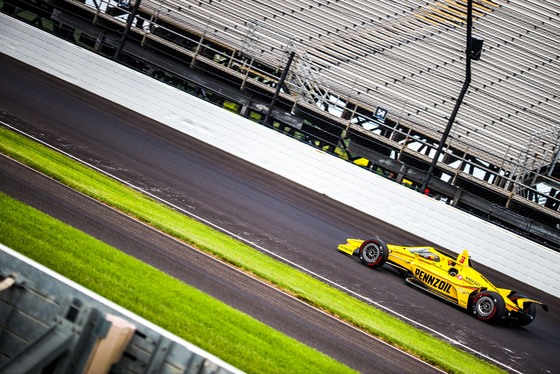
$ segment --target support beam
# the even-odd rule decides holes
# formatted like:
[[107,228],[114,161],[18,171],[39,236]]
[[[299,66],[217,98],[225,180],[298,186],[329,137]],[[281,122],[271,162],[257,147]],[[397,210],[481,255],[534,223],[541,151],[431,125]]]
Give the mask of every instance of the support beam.
[[129,32],[135,17],[136,17],[141,1],[142,0],[136,0],[130,14],[128,16],[126,25],[120,40],[119,41],[117,48],[113,57],[113,60],[117,60],[123,48],[125,42],[128,37]]
[[471,59],[476,59],[477,61],[480,57],[480,52],[482,48],[482,43],[481,39],[477,38],[477,51],[472,51],[472,0],[468,0],[467,15],[466,52],[465,50],[466,60],[466,65],[465,80],[452,112],[437,149],[429,168],[425,179],[420,190],[422,193],[426,193],[431,179],[438,161],[446,142],[452,126],[454,122],[460,106],[470,84],[471,78]]
[[282,87],[286,78],[288,72],[292,63],[295,53],[296,52],[292,51],[289,57],[285,67],[280,78],[277,85],[276,90],[265,117],[263,121],[263,125],[269,125],[270,118],[275,105],[277,101]]

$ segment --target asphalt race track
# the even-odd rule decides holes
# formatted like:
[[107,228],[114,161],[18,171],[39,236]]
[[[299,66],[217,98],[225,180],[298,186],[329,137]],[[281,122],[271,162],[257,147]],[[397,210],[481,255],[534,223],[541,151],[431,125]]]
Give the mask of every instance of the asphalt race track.
[[[482,266],[475,266],[491,281],[500,287],[513,289],[548,304],[550,312],[545,314],[539,307],[535,322],[523,328],[511,328],[483,323],[463,311],[405,285],[403,279],[390,269],[371,270],[362,265],[358,258],[351,258],[336,251],[336,246],[349,237],[367,238],[378,235],[390,243],[406,245],[426,245],[426,241],[238,159],[193,139],[42,73],[2,55],[0,61],[0,119],[19,129],[158,196],[304,268],[410,319],[418,326],[457,341],[465,349],[489,356],[498,366],[513,372],[536,373],[560,372],[560,336],[559,299]],[[75,202],[61,202],[61,194],[41,191],[46,182],[38,182],[35,177],[23,178],[23,171],[14,171],[5,158],[1,158],[0,190],[67,222],[120,249],[150,263],[272,326],[362,372],[376,366],[384,372],[403,372],[411,362],[394,354],[395,350],[379,348],[373,340],[349,329],[335,330],[336,321],[316,315],[307,322],[325,325],[325,329],[305,338],[296,336],[303,326],[297,320],[309,312],[295,305],[268,316],[270,309],[290,302],[275,291],[260,288],[251,296],[240,279],[231,274],[222,276],[210,268],[223,265],[200,265],[203,256],[183,256],[184,249],[179,249],[168,239],[139,227],[124,230],[129,224],[115,225],[113,231],[98,210],[103,208],[77,197]],[[337,352],[344,346],[352,353],[352,347],[365,345],[373,346],[343,360]],[[238,294],[249,297],[245,310],[235,303]],[[430,367],[416,366],[411,372],[429,371]],[[137,254],[132,252],[131,238],[139,249]],[[403,366],[390,366],[398,362],[406,362]]]

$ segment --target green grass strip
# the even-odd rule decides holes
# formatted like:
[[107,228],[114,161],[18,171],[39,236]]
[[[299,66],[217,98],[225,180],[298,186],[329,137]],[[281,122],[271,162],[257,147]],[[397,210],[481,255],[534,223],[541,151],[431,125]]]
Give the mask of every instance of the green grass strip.
[[[318,280],[267,256],[246,245],[201,224],[83,165],[11,131],[0,128],[0,152],[20,161],[79,191],[127,213],[155,227],[262,278],[294,294],[299,298],[323,309],[411,353],[451,373],[465,373],[482,372],[486,373],[501,372],[498,368],[403,322]],[[72,279],[80,284],[80,279]],[[179,335],[175,330],[169,330]]]
[[244,371],[251,373],[355,373],[351,369],[317,351],[214,299],[200,291],[75,229],[0,192],[0,241],[9,247],[63,275],[69,279],[78,280],[80,284],[169,331],[212,353]]

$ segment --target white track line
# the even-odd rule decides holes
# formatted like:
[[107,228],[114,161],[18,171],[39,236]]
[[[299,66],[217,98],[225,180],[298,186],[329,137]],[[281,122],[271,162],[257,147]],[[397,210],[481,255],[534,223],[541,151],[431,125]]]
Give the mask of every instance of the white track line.
[[129,182],[107,172],[72,155],[45,142],[10,125],[0,120],[0,122],[5,126],[28,137],[97,171],[114,179],[179,211],[204,223],[261,251],[271,255],[282,261],[311,275],[353,296],[379,308],[384,310],[393,315],[434,334],[446,340],[450,343],[483,358],[512,372],[522,374],[522,372],[518,371],[506,364],[501,362],[458,341],[425,325],[395,311],[369,298],[364,296],[302,266],[283,257],[263,247],[201,217],[191,212],[161,198]]

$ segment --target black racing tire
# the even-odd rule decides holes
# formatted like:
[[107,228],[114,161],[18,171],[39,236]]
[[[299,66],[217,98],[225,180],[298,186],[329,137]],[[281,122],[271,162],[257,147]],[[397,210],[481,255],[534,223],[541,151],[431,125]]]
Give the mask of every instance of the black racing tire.
[[378,239],[371,239],[363,242],[359,250],[359,256],[362,263],[366,265],[374,268],[379,267],[386,263],[389,255],[389,251],[387,245],[382,240]]
[[[526,326],[533,321],[536,314],[536,306],[534,303],[530,303],[523,308],[527,315],[522,315],[516,316],[516,318],[511,320],[511,325],[518,327]],[[515,294],[509,297],[509,299],[519,306],[517,303],[517,300],[523,298],[527,298],[526,296],[519,294]]]
[[473,312],[478,319],[489,322],[494,322],[500,320],[504,315],[506,310],[505,301],[499,293],[492,291],[482,291],[476,295],[474,299],[472,304]]

